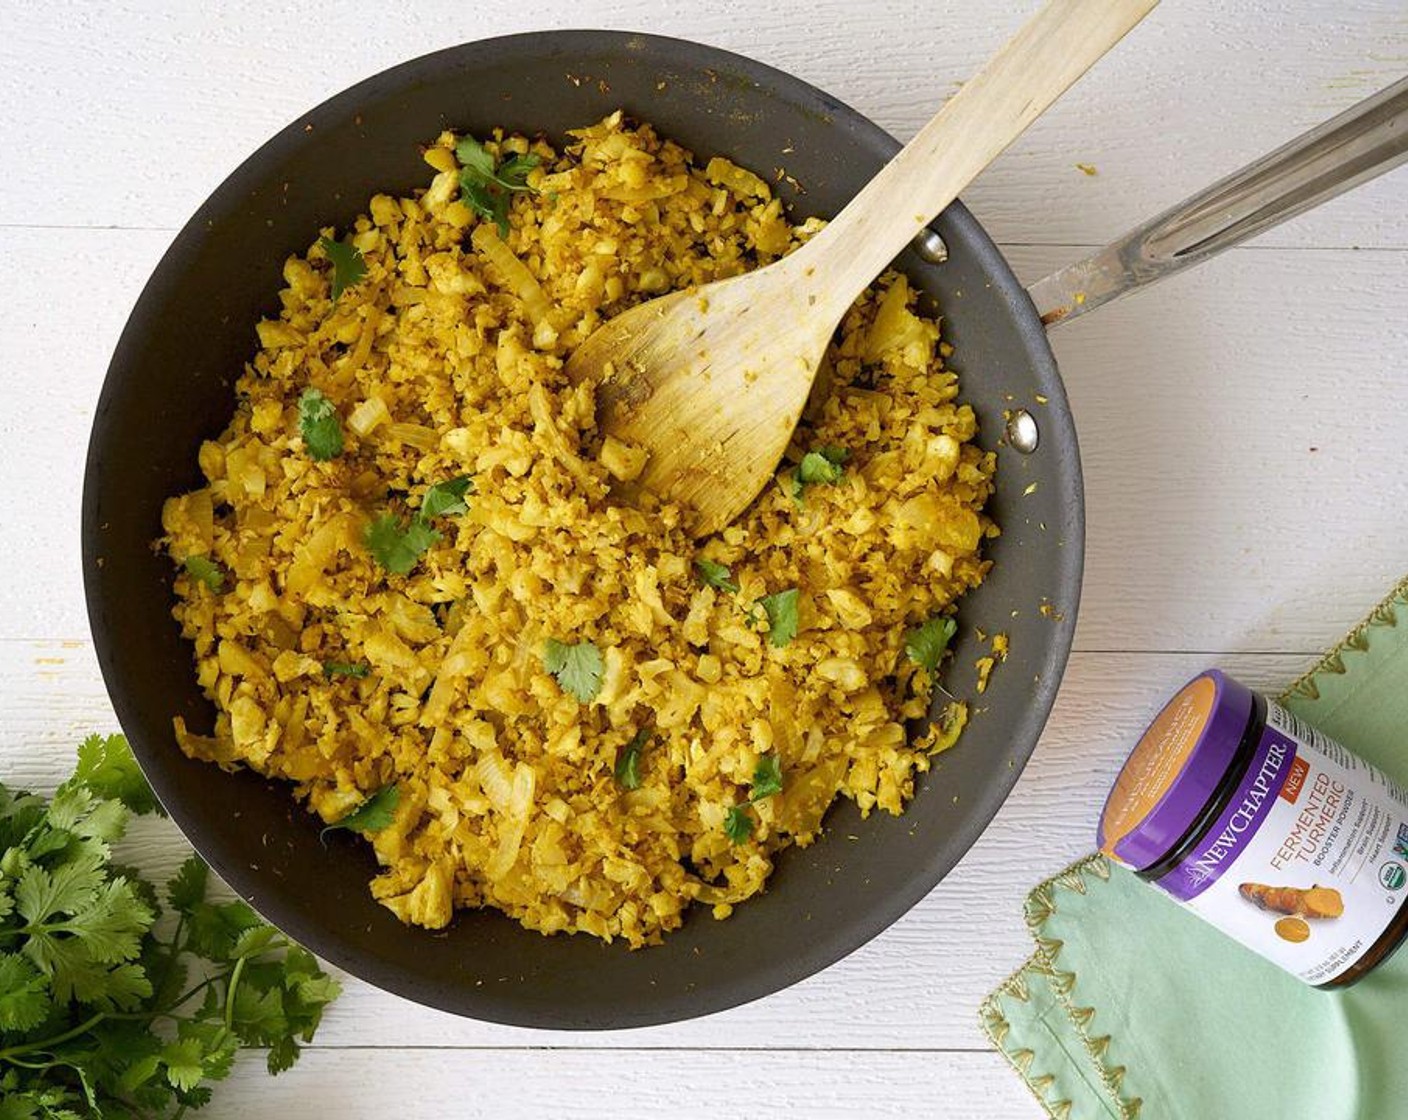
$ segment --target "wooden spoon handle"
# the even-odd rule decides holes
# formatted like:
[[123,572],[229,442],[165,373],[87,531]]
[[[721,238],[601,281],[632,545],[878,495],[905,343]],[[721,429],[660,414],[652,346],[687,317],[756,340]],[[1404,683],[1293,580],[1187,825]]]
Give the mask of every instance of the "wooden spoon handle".
[[808,246],[793,258],[807,257],[812,290],[820,289],[837,318],[864,287],[1003,150],[1092,65],[1157,5],[1158,0],[1049,0],[985,67],[954,96]]

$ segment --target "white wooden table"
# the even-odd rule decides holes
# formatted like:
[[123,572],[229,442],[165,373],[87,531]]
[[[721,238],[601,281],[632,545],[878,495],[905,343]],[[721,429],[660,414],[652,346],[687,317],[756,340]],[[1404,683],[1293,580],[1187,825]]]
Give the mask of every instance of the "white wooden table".
[[[272,1081],[249,1056],[205,1116],[299,1116],[855,1116],[1034,1117],[1038,1111],[977,1028],[976,1004],[1029,951],[1019,907],[1028,885],[1090,848],[1093,819],[1118,761],[1161,694],[1208,663],[1220,663],[1254,686],[1277,687],[1350,626],[1408,565],[1408,169],[1378,181],[1209,265],[1057,332],[1054,342],[1077,413],[1087,479],[1090,554],[1076,648],[1050,727],[1008,804],[959,868],[902,922],[830,971],[750,1007],[676,1026],[607,1035],[537,1033],[455,1020],[351,982],[298,1069]],[[1029,0],[718,0],[681,5],[649,0],[444,0],[338,6],[269,0],[258,6],[10,1],[0,23],[0,780],[46,788],[61,778],[84,731],[116,728],[87,639],[77,551],[83,447],[106,362],[137,293],[176,229],[232,167],[286,122],[332,93],[393,63],[463,40],[541,27],[604,26],[677,34],[748,53],[818,84],[906,138],[1017,24]],[[1185,0],[1161,8],[964,196],[1028,282],[1408,71],[1408,13],[1400,0]],[[137,858],[165,868],[177,860],[179,837],[160,827],[144,831]]]

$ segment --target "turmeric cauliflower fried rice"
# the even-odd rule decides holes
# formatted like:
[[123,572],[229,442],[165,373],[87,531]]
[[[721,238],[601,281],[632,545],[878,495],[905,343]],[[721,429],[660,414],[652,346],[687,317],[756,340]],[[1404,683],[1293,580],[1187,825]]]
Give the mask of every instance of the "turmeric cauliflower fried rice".
[[784,255],[820,227],[790,224],[764,180],[717,157],[701,168],[683,148],[615,115],[573,135],[564,153],[514,135],[482,146],[446,132],[425,155],[436,175],[419,198],[376,197],[340,243],[332,231],[285,264],[280,316],[258,323],[260,349],[237,382],[238,406],[228,428],[198,453],[206,486],[166,502],[163,544],[177,564],[175,613],[218,714],[211,736],[176,727],[187,755],[289,781],[315,814],[363,830],[382,869],[370,888],[403,922],[439,929],[458,907],[494,906],[532,929],[656,943],[699,900],[720,917],[764,887],[779,849],[812,842],[837,796],[898,815],[934,752],[953,743],[967,713],[957,704],[929,733],[907,741],[904,723],[925,715],[952,604],[986,574],[980,544],[998,531],[983,513],[995,460],[972,442],[977,424],[945,362],[937,322],[919,315],[904,277],[889,274],[855,304],[838,332],[807,413],[772,484],[733,526],[700,543],[684,532],[680,510],[632,487],[642,453],[596,433],[592,386],[569,384],[563,362],[599,323],[641,299],[743,272]]

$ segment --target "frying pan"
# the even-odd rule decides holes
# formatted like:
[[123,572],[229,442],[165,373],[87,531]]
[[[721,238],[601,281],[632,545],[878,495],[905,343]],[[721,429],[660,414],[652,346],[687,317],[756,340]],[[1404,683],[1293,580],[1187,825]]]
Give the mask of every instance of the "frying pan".
[[[1045,724],[1070,650],[1079,595],[1084,543],[1083,497],[1075,428],[1040,313],[978,222],[956,202],[897,263],[942,315],[964,391],[999,462],[990,512],[1004,532],[991,543],[992,574],[960,604],[960,639],[944,685],[958,696],[974,697],[975,628],[1011,635],[1011,657],[993,678],[958,746],[940,758],[901,819],[877,813],[863,823],[849,802],[834,809],[820,843],[782,853],[768,891],[719,924],[700,911],[660,946],[637,952],[584,937],[543,937],[492,911],[463,912],[438,934],[405,927],[368,895],[375,865],[367,844],[343,834],[320,844],[318,821],[293,803],[289,787],[185,759],[174,742],[172,716],[208,729],[214,714],[195,682],[191,653],[171,617],[170,563],[153,549],[164,497],[199,485],[197,446],[223,429],[235,404],[233,381],[251,354],[255,321],[276,311],[283,260],[310,243],[321,225],[347,226],[377,191],[408,192],[428,181],[419,148],[448,126],[482,135],[497,126],[554,139],[622,107],[705,158],[717,153],[778,179],[778,191],[797,217],[835,214],[899,147],[894,139],[844,104],[794,77],[734,54],[677,39],[611,32],[551,32],[474,42],[417,59],[360,83],[285,128],[230,175],[180,232],[140,297],[119,342],[99,400],[87,460],[82,516],[85,587],[97,654],[117,716],[157,794],[192,843],[226,881],[269,919],[326,959],[371,983],[427,1005],[482,1019],[531,1027],[593,1029],[649,1025],[717,1011],[775,991],[829,965],[875,936],[928,893],[972,845],[1015,783]],[[1048,318],[1079,313],[1075,284],[1105,293],[1131,285],[1129,262],[1117,258],[1050,284]]]

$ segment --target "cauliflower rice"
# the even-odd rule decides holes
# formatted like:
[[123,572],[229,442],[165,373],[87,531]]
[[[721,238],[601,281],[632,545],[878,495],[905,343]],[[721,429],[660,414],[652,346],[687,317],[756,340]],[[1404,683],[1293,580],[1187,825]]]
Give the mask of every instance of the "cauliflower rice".
[[[398,795],[392,823],[367,835],[382,869],[370,889],[403,922],[439,929],[458,907],[494,906],[532,929],[654,944],[699,900],[720,916],[764,887],[779,849],[812,842],[837,796],[898,815],[934,752],[955,739],[964,712],[908,742],[904,724],[927,713],[932,680],[904,655],[905,635],[982,581],[994,457],[974,445],[975,414],[960,402],[936,321],[919,315],[904,277],[889,273],[855,303],[837,333],[809,407],[774,481],[737,522],[707,541],[690,540],[677,507],[629,491],[641,453],[596,433],[592,387],[568,382],[563,362],[599,323],[644,298],[740,273],[781,257],[820,227],[791,225],[765,180],[718,157],[701,168],[683,148],[617,115],[573,135],[564,153],[513,135],[486,146],[500,158],[532,150],[543,160],[512,199],[507,236],[461,201],[455,136],[445,133],[425,155],[436,175],[419,198],[373,197],[351,233],[367,274],[333,300],[327,254],[317,245],[285,262],[280,316],[258,323],[260,349],[237,382],[238,406],[227,429],[198,453],[207,485],[166,503],[163,543],[179,566],[194,556],[219,566],[219,591],[178,566],[174,614],[193,646],[200,683],[219,713],[211,736],[176,728],[186,754],[292,782],[313,813],[334,823],[393,783]],[[467,512],[435,520],[440,536],[405,576],[383,569],[368,551],[365,529],[378,515],[413,516],[431,485],[471,475]],[[598,693],[581,703],[544,665],[547,640],[594,645],[604,665]],[[335,405],[346,439],[341,455],[315,462],[300,435],[299,397],[313,386]],[[794,494],[793,476],[804,453],[825,446],[849,452],[839,481]],[[798,633],[779,647],[758,600],[795,587]],[[747,805],[760,758],[781,769],[782,791]],[[637,789],[615,773],[622,754],[644,729]],[[701,581],[698,558],[727,566],[736,592]],[[752,836],[730,839],[730,810],[745,814]],[[327,663],[358,666],[364,676],[329,675]]]

